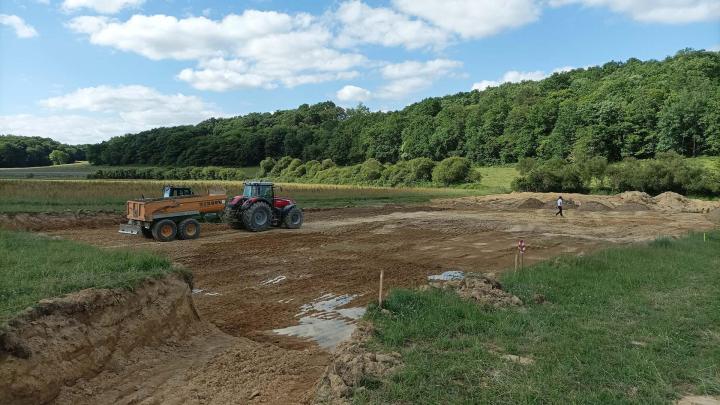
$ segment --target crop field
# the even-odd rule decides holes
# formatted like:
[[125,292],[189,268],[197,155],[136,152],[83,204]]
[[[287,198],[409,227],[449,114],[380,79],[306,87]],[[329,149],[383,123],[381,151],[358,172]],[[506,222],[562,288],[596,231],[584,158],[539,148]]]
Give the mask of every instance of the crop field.
[[[226,181],[182,181],[176,182],[148,180],[36,180],[0,180],[0,213],[74,211],[78,210],[122,212],[126,200],[144,197],[156,197],[161,195],[163,185],[170,184],[191,186],[196,193],[203,193],[219,187],[225,189],[228,195],[241,194],[243,183]],[[392,188],[288,183],[279,185],[278,194],[294,198],[303,206],[308,208],[325,207],[337,207],[382,204],[411,203],[426,202],[433,198],[466,196],[483,194],[482,190],[468,190],[448,188]]]

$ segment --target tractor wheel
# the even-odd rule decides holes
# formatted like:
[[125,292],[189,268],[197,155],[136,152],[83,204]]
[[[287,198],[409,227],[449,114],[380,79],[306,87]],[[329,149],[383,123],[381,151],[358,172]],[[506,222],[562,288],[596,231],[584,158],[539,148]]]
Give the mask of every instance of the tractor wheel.
[[165,219],[159,221],[152,226],[152,234],[154,239],[161,242],[166,242],[171,241],[175,239],[177,234],[177,226],[175,222],[169,219]]
[[289,211],[285,216],[283,220],[285,227],[289,229],[297,229],[301,227],[303,222],[303,213],[298,207],[292,207]]
[[254,232],[265,231],[271,226],[271,208],[264,202],[257,202],[247,209],[242,214],[243,224],[246,229]]
[[228,224],[232,229],[244,229],[242,218],[237,216],[237,211],[231,208],[227,207],[224,211],[222,218],[222,220]]
[[148,228],[142,227],[141,228],[141,233],[144,238],[151,239],[153,238],[152,230]]
[[184,220],[179,224],[178,229],[178,238],[183,240],[196,239],[200,236],[200,229],[201,231],[200,223],[194,219],[190,218]]

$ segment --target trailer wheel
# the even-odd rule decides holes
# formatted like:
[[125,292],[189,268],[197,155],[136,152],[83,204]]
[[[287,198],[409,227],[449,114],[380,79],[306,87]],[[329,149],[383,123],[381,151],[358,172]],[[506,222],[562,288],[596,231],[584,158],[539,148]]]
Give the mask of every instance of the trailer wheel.
[[141,226],[141,233],[144,238],[151,239],[153,238],[152,230],[143,226]]
[[242,213],[243,222],[246,229],[254,232],[265,231],[271,226],[271,210],[267,203],[261,202],[257,202]]
[[296,207],[292,207],[289,211],[285,216],[283,222],[286,228],[291,229],[297,229],[301,227],[303,222],[303,213],[300,209]]
[[178,238],[183,240],[196,239],[199,237],[201,228],[199,222],[194,219],[191,218],[183,220],[179,225],[178,228]]
[[177,226],[175,222],[169,219],[165,219],[159,221],[152,226],[152,234],[155,240],[162,242],[166,242],[171,241],[175,239],[177,235]]

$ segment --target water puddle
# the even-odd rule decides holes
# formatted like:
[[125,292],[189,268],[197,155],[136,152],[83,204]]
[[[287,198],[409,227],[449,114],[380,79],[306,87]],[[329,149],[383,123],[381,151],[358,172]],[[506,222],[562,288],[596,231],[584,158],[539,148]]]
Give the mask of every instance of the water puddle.
[[346,305],[355,299],[357,295],[346,294],[337,296],[333,294],[325,294],[311,302],[301,306],[300,311],[295,317],[300,321],[298,325],[272,330],[278,334],[299,337],[314,340],[321,348],[332,350],[340,343],[350,337],[355,328],[355,321],[361,318],[367,310],[363,307],[356,307],[337,309],[340,307]]
[[260,285],[262,286],[272,284],[277,284],[285,280],[286,280],[286,276],[279,276],[274,278],[263,281]]
[[446,271],[441,274],[437,275],[432,275],[428,276],[428,280],[435,281],[443,281],[460,280],[464,280],[465,276],[463,271]]
[[204,292],[206,293],[204,293],[204,295],[209,296],[217,296],[222,295],[222,294],[215,292],[205,292],[205,291],[206,290],[200,289],[195,288],[193,289],[192,290],[192,294],[200,294]]

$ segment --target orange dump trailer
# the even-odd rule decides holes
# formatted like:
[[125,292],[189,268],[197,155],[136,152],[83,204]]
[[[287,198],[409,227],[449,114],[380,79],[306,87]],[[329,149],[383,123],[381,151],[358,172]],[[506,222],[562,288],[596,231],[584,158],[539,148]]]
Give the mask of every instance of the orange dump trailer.
[[176,239],[197,239],[200,234],[200,221],[218,219],[225,208],[227,198],[226,194],[193,195],[189,188],[181,188],[165,187],[165,197],[150,199],[145,198],[127,201],[126,210],[128,223],[121,225],[119,232],[127,234],[141,234],[146,237],[165,242]]

